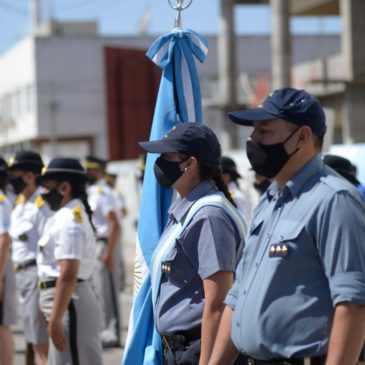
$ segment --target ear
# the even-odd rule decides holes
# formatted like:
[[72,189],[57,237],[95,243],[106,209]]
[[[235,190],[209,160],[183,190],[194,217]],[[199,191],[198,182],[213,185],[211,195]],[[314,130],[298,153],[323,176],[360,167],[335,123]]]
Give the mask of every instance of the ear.
[[310,127],[308,126],[303,126],[300,130],[298,134],[299,136],[298,142],[298,146],[296,147],[300,147],[308,143],[313,137],[313,133]]
[[61,192],[65,195],[70,195],[71,193],[72,188],[71,187],[70,183],[67,181],[63,181],[60,186],[60,192]]
[[187,171],[192,170],[196,168],[197,168],[198,164],[199,164],[197,159],[195,158],[197,157],[191,156],[187,161],[187,163],[184,169],[184,171]]

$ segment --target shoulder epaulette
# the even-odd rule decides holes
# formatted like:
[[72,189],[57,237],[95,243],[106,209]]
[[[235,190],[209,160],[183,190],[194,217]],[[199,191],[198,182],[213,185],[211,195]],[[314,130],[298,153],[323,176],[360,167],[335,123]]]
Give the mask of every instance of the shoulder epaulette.
[[36,196],[35,200],[35,204],[37,208],[40,208],[44,206],[45,204],[45,202],[41,196]]
[[82,211],[81,207],[82,206],[78,205],[73,209],[73,215],[77,222],[81,223],[83,222]]
[[100,193],[104,193],[104,190],[103,186],[99,185],[98,188],[97,192]]
[[2,194],[0,194],[0,203],[2,203],[6,201],[7,199],[6,195]]
[[20,204],[25,200],[25,196],[23,194],[19,194],[16,198],[15,205],[19,205]]

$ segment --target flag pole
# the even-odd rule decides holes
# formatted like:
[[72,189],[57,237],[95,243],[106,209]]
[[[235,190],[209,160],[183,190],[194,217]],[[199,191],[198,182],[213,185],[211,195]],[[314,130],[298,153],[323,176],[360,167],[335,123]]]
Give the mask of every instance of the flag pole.
[[192,4],[192,0],[188,0],[188,1],[184,6],[184,0],[177,0],[175,5],[172,0],[168,0],[168,3],[171,8],[175,10],[176,10],[175,26],[175,30],[180,29],[182,29],[182,20],[181,15],[182,11],[186,9]]

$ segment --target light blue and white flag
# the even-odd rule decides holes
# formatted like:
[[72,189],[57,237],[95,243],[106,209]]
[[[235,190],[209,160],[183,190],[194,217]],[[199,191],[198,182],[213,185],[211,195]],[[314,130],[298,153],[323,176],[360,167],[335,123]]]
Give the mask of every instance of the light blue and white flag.
[[[162,346],[161,339],[155,328],[153,317],[153,309],[151,289],[151,275],[149,267],[151,263],[151,258],[166,223],[168,210],[172,197],[172,190],[161,187],[155,178],[153,168],[157,154],[148,154],[146,163],[141,200],[138,227],[138,234],[135,271],[134,301],[130,317],[128,334],[122,364],[127,365],[157,365],[162,364]],[[191,30],[176,30],[159,38],[152,45],[146,55],[163,70],[151,129],[150,140],[160,140],[176,124],[180,122],[202,122],[202,112],[200,87],[194,57],[203,63],[207,53],[207,42],[202,36]]]

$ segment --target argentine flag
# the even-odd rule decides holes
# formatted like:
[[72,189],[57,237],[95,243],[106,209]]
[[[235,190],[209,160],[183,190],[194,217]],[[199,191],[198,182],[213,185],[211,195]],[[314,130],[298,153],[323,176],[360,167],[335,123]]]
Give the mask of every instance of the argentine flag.
[[[150,265],[152,255],[165,226],[167,218],[167,213],[172,197],[172,189],[166,189],[160,186],[154,176],[153,168],[157,154],[148,154],[146,162],[140,208],[135,268],[134,301],[130,317],[128,333],[122,365],[129,365],[162,365],[162,346],[161,339],[155,328],[153,317],[153,313]],[[191,30],[182,30],[178,29],[160,37],[153,43],[146,55],[163,70],[157,98],[150,137],[150,141],[160,139],[178,122],[202,122],[202,112],[200,87],[195,62],[196,57],[202,64],[207,54],[207,42],[202,36]]]

